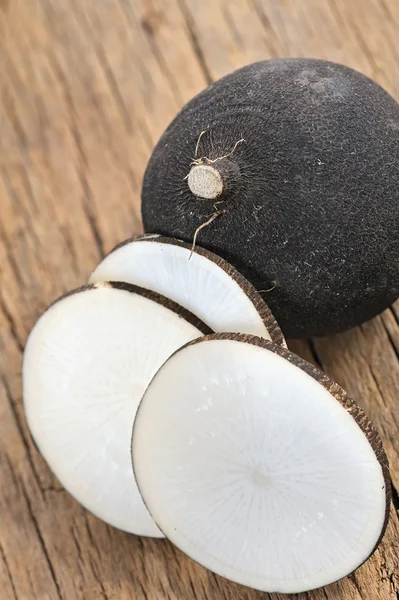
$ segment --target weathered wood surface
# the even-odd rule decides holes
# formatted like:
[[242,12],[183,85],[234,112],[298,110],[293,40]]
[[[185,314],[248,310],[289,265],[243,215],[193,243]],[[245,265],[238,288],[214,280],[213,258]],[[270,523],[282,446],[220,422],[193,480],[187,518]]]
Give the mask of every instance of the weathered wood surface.
[[[184,102],[211,81],[237,67],[255,60],[281,56],[315,56],[343,62],[375,78],[399,99],[399,2],[393,0],[115,0],[0,0],[1,111],[0,116],[1,173],[0,180],[0,428],[0,595],[2,600],[115,600],[195,600],[259,600],[273,597],[225,581],[190,561],[165,541],[143,540],[110,528],[83,510],[59,485],[32,444],[25,421],[21,399],[21,355],[30,328],[44,307],[59,294],[83,283],[103,254],[118,242],[140,229],[140,186],[147,158],[160,133]],[[332,338],[291,344],[292,348],[320,365],[363,404],[382,434],[390,460],[394,487],[399,491],[399,305],[361,328]],[[389,600],[399,598],[399,499],[395,488],[390,523],[381,547],[354,575],[325,589],[296,597],[314,600]]]

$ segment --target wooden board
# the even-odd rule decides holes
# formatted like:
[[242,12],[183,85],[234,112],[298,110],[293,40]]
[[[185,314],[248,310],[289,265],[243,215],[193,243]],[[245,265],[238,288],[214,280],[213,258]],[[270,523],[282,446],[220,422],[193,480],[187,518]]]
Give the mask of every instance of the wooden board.
[[[181,105],[212,80],[248,62],[277,56],[315,56],[342,62],[372,76],[399,99],[399,2],[393,0],[89,0],[0,0],[1,113],[0,118],[1,175],[0,180],[0,452],[0,592],[2,600],[132,600],[239,600],[279,598],[244,588],[217,577],[189,560],[165,541],[141,539],[110,528],[83,510],[60,486],[30,441],[21,401],[21,355],[30,328],[48,303],[66,290],[82,284],[101,257],[118,242],[140,230],[140,189],[143,171],[154,143]],[[399,305],[358,329],[335,337],[291,344],[292,348],[318,364],[358,399],[381,431],[391,464],[394,492],[390,524],[379,551],[352,576],[327,588],[295,597],[314,600],[391,600],[399,598],[399,497],[399,405]]]

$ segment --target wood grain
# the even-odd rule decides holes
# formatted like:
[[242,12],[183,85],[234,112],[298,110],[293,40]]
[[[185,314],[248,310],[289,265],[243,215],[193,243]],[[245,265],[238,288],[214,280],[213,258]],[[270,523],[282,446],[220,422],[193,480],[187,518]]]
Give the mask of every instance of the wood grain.
[[[83,510],[60,486],[32,444],[25,421],[21,398],[21,355],[29,331],[41,311],[58,295],[83,283],[102,255],[118,242],[140,230],[140,189],[143,172],[150,152],[159,135],[183,103],[214,79],[248,62],[277,56],[314,56],[342,62],[374,78],[399,99],[398,44],[399,4],[394,0],[142,0],[0,0],[1,113],[0,118],[0,424],[0,587],[2,600],[128,600],[206,600],[260,600],[281,598],[247,589],[219,578],[189,560],[164,540],[141,539],[110,528]],[[389,527],[378,552],[352,576],[321,590],[295,597],[302,600],[391,600],[399,598],[399,434],[399,304],[365,325],[340,336],[290,344],[292,349],[316,363],[358,399],[382,434],[391,465],[394,493]]]

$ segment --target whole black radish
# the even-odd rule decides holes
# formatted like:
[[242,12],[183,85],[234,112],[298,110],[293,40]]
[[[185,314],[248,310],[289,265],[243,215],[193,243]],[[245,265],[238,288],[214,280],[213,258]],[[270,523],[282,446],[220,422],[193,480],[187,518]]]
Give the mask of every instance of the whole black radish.
[[192,242],[197,232],[196,242],[233,263],[261,292],[288,337],[322,335],[345,330],[373,317],[392,303],[399,294],[399,106],[392,97],[373,81],[348,67],[316,59],[283,59],[259,62],[233,72],[207,88],[186,105],[163,134],[152,155],[144,178],[142,208],[145,230],[175,237]]

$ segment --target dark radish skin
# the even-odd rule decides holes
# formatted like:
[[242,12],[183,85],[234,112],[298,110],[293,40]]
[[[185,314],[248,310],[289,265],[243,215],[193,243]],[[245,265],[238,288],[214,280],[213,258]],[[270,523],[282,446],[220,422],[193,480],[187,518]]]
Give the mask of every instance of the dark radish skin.
[[255,63],[232,73],[213,84],[189,102],[165,131],[154,150],[145,174],[142,197],[142,211],[145,230],[179,238],[191,243],[198,228],[209,221],[198,233],[197,243],[228,260],[262,293],[287,338],[331,334],[356,326],[387,308],[399,295],[399,170],[399,107],[393,98],[373,81],[348,67],[315,59],[281,59]]

